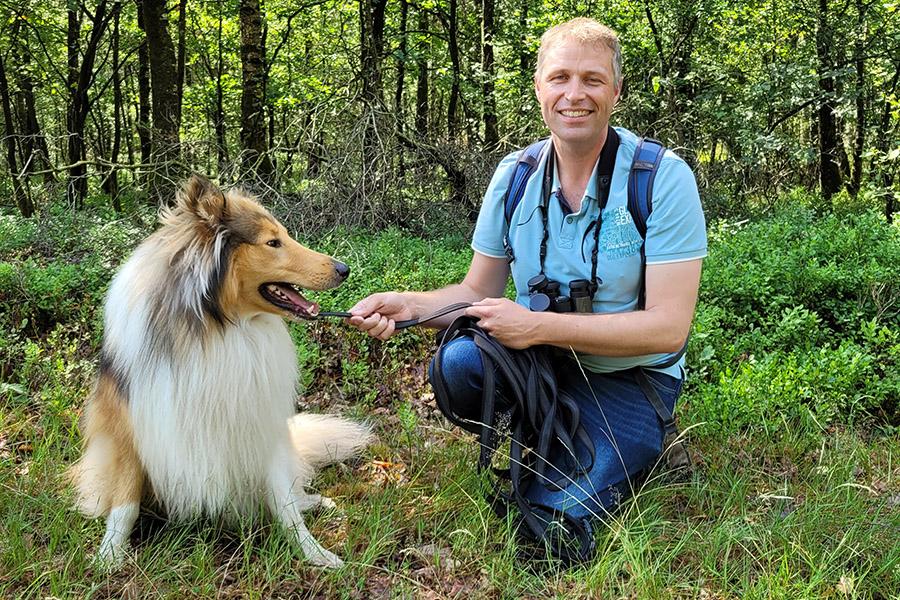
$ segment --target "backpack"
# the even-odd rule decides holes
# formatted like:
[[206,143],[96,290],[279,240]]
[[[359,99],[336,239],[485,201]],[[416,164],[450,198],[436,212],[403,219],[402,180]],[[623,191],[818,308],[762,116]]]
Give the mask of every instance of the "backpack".
[[[636,147],[629,174],[627,189],[627,208],[641,237],[642,242],[640,247],[641,263],[641,280],[638,298],[638,310],[643,310],[645,302],[644,274],[646,269],[646,262],[644,248],[648,219],[652,211],[652,190],[655,177],[666,148],[660,142],[651,138],[640,138]],[[504,215],[508,230],[511,224],[512,215],[522,198],[528,181],[537,168],[539,158],[549,139],[545,138],[535,142],[524,149],[516,163],[504,200]],[[513,256],[507,233],[503,241],[508,261],[512,262]]]

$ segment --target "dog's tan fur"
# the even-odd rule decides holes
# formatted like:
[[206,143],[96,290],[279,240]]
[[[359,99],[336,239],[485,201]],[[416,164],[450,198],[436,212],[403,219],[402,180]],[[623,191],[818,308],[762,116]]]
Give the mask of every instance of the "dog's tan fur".
[[78,508],[87,515],[94,517],[107,516],[112,507],[141,501],[144,482],[144,472],[134,446],[133,432],[124,402],[112,377],[101,375],[83,416],[82,429],[86,451],[81,460],[69,470],[69,479],[77,486]]

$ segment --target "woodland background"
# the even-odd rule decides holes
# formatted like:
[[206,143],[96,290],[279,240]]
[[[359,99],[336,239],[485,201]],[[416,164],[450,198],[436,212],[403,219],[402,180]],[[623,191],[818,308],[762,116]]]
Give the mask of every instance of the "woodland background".
[[335,224],[378,226],[390,223],[421,230],[435,205],[473,218],[496,157],[543,135],[531,81],[540,34],[551,24],[576,15],[592,15],[620,32],[625,52],[625,89],[614,123],[659,139],[680,153],[696,171],[709,217],[736,213],[752,199],[767,199],[795,186],[820,190],[824,203],[841,191],[880,208],[890,218],[896,206],[900,116],[900,10],[895,0],[658,1],[450,0],[268,1],[246,0],[0,1],[0,78],[6,170],[0,177],[0,203],[14,202],[27,217],[64,190],[68,205],[80,209],[90,194],[103,194],[116,209],[135,198],[169,202],[173,187],[191,171],[201,171],[226,184],[239,182],[287,200],[289,206],[310,207],[311,226]]

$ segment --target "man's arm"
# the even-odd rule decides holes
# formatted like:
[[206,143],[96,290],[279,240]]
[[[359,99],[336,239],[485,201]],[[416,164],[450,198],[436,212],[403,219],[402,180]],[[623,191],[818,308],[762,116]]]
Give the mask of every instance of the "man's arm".
[[676,352],[681,349],[688,335],[697,300],[702,259],[646,266],[646,306],[644,311],[597,314],[534,312],[505,299],[489,298],[466,310],[466,314],[481,318],[479,325],[507,347],[522,348],[540,344],[546,344],[601,356],[634,356],[647,354]]
[[[351,325],[380,339],[387,339],[394,334],[396,321],[426,316],[446,306],[459,302],[473,303],[489,297],[502,296],[509,276],[509,265],[504,258],[491,257],[475,252],[467,274],[461,283],[436,290],[424,292],[387,292],[374,294],[362,300],[349,310],[353,316],[348,320]],[[428,327],[439,328],[447,326],[461,312],[456,312],[423,324]]]

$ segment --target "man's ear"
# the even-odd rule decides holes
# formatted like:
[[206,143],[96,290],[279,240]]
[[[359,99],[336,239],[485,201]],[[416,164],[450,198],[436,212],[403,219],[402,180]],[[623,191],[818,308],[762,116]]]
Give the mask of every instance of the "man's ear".
[[225,196],[215,185],[202,175],[194,174],[184,185],[179,196],[179,204],[188,212],[192,214],[199,220],[215,228],[224,221],[226,215],[227,207]]

